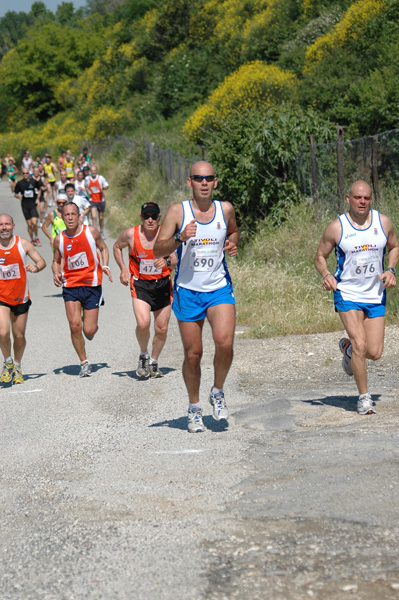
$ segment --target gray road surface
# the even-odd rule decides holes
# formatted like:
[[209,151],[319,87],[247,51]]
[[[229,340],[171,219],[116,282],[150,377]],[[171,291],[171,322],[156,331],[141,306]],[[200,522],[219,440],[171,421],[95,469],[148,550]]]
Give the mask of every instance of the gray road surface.
[[[225,389],[232,415],[228,429],[212,419],[206,397],[212,382],[212,344],[206,327],[202,390],[208,430],[194,436],[186,433],[186,395],[181,375],[182,348],[174,317],[160,365],[165,375],[162,380],[140,381],[134,376],[138,355],[129,291],[120,284],[117,267],[110,261],[115,283],[104,282],[105,307],[101,308],[99,333],[88,345],[88,357],[93,365],[93,377],[81,380],[59,290],[52,285],[50,247],[42,239],[41,253],[49,264],[45,272],[29,276],[32,302],[27,329],[28,342],[23,362],[24,384],[0,389],[1,415],[1,543],[0,600],[147,600],[347,598],[399,598],[398,455],[398,330],[390,330],[387,354],[371,375],[374,387],[380,390],[376,415],[369,418],[356,415],[353,382],[342,373],[337,352],[337,334],[260,341],[237,338],[235,362]],[[28,236],[18,201],[11,198],[7,182],[0,183],[0,210],[14,214],[17,234]]]

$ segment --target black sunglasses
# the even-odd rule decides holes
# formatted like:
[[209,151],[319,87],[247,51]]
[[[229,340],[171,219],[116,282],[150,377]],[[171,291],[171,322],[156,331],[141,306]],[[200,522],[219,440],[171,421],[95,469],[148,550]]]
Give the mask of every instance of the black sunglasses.
[[153,220],[157,220],[159,216],[159,212],[158,214],[150,213],[143,213],[142,216],[144,220],[153,219]]
[[190,178],[196,182],[197,182],[201,183],[204,179],[208,182],[212,182],[214,181],[216,176],[214,175],[191,175]]

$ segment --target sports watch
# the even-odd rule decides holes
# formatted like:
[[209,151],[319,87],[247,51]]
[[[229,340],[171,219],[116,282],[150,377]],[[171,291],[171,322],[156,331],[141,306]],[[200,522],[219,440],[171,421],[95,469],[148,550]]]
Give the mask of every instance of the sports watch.
[[164,260],[166,260],[166,263],[167,267],[171,267],[171,259],[172,258],[168,257]]
[[396,275],[396,269],[392,267],[388,267],[384,270],[387,271],[391,272],[394,275]]
[[179,243],[183,243],[183,240],[181,240],[179,231],[178,233],[175,233],[174,236],[175,241]]

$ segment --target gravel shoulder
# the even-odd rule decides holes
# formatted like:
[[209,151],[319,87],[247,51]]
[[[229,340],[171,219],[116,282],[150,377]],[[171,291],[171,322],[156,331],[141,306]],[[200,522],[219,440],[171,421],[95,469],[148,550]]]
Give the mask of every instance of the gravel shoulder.
[[[26,378],[23,386],[1,387],[2,427],[0,463],[1,539],[0,598],[4,600],[145,599],[170,600],[242,598],[294,599],[299,598],[399,598],[398,526],[396,516],[398,509],[398,329],[388,327],[384,357],[370,368],[370,389],[377,404],[377,414],[369,417],[357,416],[355,385],[341,370],[338,343],[340,333],[259,340],[245,339],[237,328],[234,364],[225,389],[232,416],[228,428],[213,420],[206,399],[212,380],[213,345],[206,326],[201,390],[205,409],[207,432],[190,436],[186,430],[186,395],[181,374],[182,349],[176,322],[173,317],[160,365],[164,379],[140,381],[135,374],[138,351],[128,290],[119,284],[117,266],[111,261],[114,283],[104,282],[105,306],[101,311],[99,332],[88,347],[94,376],[81,380],[59,291],[53,286],[50,269],[51,250],[43,244],[48,269],[30,280],[33,303],[29,319],[23,369]],[[16,234],[27,235],[18,202],[10,197],[8,183],[0,183],[2,207],[16,218]]]

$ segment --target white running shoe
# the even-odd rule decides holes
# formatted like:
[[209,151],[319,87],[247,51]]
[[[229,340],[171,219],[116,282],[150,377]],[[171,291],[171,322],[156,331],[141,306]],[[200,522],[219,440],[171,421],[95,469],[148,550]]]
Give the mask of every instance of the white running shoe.
[[159,370],[158,366],[158,362],[154,361],[155,362],[150,363],[148,368],[149,370],[149,374],[151,378],[161,378],[165,375]]
[[376,412],[371,396],[369,393],[359,396],[359,399],[357,405],[357,410],[358,414],[362,415],[371,414],[375,414]]
[[229,412],[225,400],[223,391],[215,394],[211,392],[209,397],[209,401],[213,408],[213,418],[218,421],[222,419],[228,420],[229,416]]
[[144,354],[140,354],[139,359],[138,366],[136,371],[136,375],[139,377],[147,377],[150,375],[149,366],[149,355]]
[[347,338],[342,338],[339,342],[339,348],[343,355],[342,362],[342,367],[345,373],[349,376],[353,376],[353,372],[351,362],[351,357],[347,354],[347,350],[351,344],[350,340]]
[[201,432],[205,431],[205,427],[203,422],[202,413],[202,409],[192,410],[188,409],[188,432],[193,433]]
[[92,370],[92,368],[89,362],[83,362],[85,363],[81,364],[80,377],[82,378],[91,376]]

